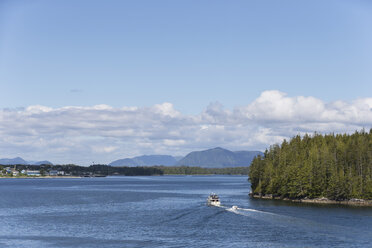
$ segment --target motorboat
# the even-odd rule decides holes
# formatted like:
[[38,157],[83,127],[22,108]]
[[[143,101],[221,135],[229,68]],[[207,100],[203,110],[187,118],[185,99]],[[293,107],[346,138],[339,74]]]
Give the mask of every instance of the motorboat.
[[218,195],[214,193],[212,193],[208,196],[207,201],[207,205],[210,206],[220,206],[221,204],[220,205],[220,200]]

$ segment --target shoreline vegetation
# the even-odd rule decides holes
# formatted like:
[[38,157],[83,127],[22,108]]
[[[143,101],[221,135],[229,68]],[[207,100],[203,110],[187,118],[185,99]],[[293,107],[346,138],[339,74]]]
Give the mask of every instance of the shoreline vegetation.
[[0,176],[0,180],[1,178],[8,179],[19,179],[17,178],[22,179],[20,178],[26,179],[30,179],[47,178],[45,179],[50,178],[83,178],[80,176]]
[[265,151],[264,156],[257,156],[252,162],[249,172],[249,179],[251,183],[251,197],[263,199],[277,199],[305,203],[330,204],[339,204],[359,206],[372,206],[372,128],[369,133],[363,130],[352,134],[335,134],[321,135],[316,133],[311,136],[306,134],[302,138],[298,135],[288,141],[284,140],[281,144],[271,146],[270,149]]
[[[184,166],[160,166],[138,167],[116,167],[97,164],[87,167],[71,164],[67,165],[0,165],[0,178],[71,178],[94,177],[117,176],[151,176],[174,175],[248,175],[248,167],[211,168],[194,167]],[[31,170],[34,174],[32,175],[28,174]]]
[[334,205],[338,205],[359,206],[372,206],[372,200],[367,200],[354,198],[347,200],[331,200],[325,197],[310,199],[309,198],[297,199],[283,198],[271,195],[264,195],[254,194],[250,193],[249,196],[252,198],[257,199],[272,200],[289,201],[295,203],[304,203],[315,204]]

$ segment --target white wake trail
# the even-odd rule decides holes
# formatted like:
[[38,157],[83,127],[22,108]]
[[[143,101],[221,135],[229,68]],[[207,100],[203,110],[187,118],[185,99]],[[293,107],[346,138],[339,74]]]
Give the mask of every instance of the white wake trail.
[[244,211],[247,212],[253,212],[267,214],[276,215],[276,214],[259,210],[254,209],[242,208],[237,208],[222,206],[222,205],[220,206],[215,206],[217,207],[225,209],[227,211],[237,214],[248,216],[248,213],[246,214],[245,215]]
[[254,212],[263,213],[267,214],[276,215],[276,214],[269,212],[259,210],[253,209],[239,208],[237,208],[237,210],[244,211]]
[[[265,221],[271,220],[275,215],[275,218],[281,218],[281,217],[280,215],[273,213],[259,210],[255,209],[245,208],[235,207],[237,206],[229,207],[221,205],[219,206],[214,206],[225,210],[231,213],[248,217],[261,220],[267,220]],[[282,216],[282,217],[286,219],[286,217]]]

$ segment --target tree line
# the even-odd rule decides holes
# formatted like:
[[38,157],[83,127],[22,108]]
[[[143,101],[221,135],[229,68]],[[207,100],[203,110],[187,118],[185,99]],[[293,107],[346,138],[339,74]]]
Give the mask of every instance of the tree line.
[[249,172],[249,179],[251,183],[252,193],[292,199],[313,198],[325,197],[334,200],[346,200],[354,198],[367,199],[372,199],[372,128],[369,133],[364,130],[350,134],[331,134],[323,135],[315,133],[311,136],[306,134],[302,137],[298,135],[288,141],[284,140],[281,144],[274,145],[264,152],[264,156],[257,156],[252,162]]
[[157,168],[153,167],[114,167],[106,165],[100,164],[95,164],[88,167],[73,164],[61,165],[53,165],[45,164],[43,165],[0,165],[0,169],[7,167],[12,167],[16,166],[17,170],[39,170],[41,175],[45,175],[48,171],[55,170],[60,171],[64,171],[65,175],[80,176],[88,176],[92,175],[103,176],[119,175],[132,176],[144,176],[159,175],[163,175],[163,171]]
[[207,168],[183,166],[174,166],[170,167],[166,166],[134,167],[117,167],[101,164],[95,164],[88,167],[73,164],[59,165],[54,165],[45,164],[41,165],[0,165],[0,171],[6,167],[12,167],[16,166],[17,170],[39,170],[41,175],[46,175],[50,170],[64,171],[66,175],[79,176],[99,175],[104,176],[120,175],[131,176],[141,176],[164,175],[164,174],[171,175],[207,175],[214,174],[237,175],[248,175],[248,167],[213,168]]

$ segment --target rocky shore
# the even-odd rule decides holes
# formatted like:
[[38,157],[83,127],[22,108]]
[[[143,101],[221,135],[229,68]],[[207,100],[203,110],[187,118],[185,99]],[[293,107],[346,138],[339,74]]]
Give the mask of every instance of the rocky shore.
[[293,202],[300,203],[325,204],[343,205],[360,206],[372,206],[372,200],[356,199],[355,198],[347,200],[331,200],[327,198],[324,197],[311,199],[307,198],[297,199],[283,198],[279,196],[274,196],[270,194],[266,195],[259,194],[255,194],[249,193],[250,197],[258,199],[259,199],[280,200]]

